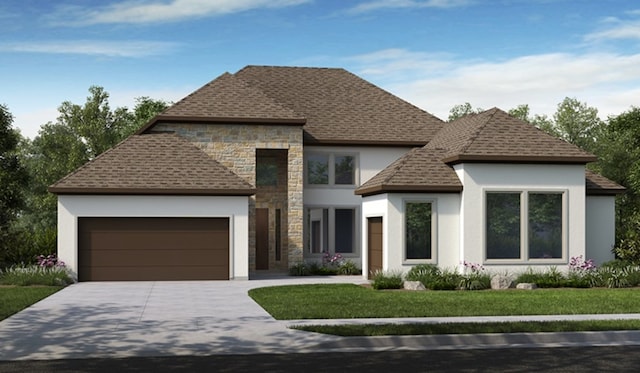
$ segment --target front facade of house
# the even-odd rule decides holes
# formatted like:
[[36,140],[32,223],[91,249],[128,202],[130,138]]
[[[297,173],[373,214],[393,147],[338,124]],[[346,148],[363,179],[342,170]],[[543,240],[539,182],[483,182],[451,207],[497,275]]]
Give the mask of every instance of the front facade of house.
[[58,195],[58,254],[83,281],[142,280],[247,279],[253,271],[284,271],[301,262],[321,262],[324,256],[338,254],[362,267],[364,277],[376,270],[406,270],[418,263],[432,263],[444,267],[459,267],[464,260],[506,270],[566,264],[571,257],[582,255],[600,262],[610,260],[614,236],[614,196],[623,189],[600,176],[585,171],[585,164],[596,159],[578,148],[548,136],[496,109],[448,124],[341,69],[248,66],[235,74],[223,74],[159,115],[137,133],[49,188]]

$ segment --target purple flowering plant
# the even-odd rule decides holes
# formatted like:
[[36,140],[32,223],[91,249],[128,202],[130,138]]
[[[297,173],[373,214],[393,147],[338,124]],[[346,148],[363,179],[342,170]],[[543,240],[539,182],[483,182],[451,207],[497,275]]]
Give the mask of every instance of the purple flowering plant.
[[570,271],[577,272],[588,272],[595,271],[597,268],[592,259],[584,260],[582,255],[575,257],[571,257],[568,265]]
[[340,265],[342,262],[343,256],[339,253],[332,255],[328,252],[324,252],[323,257],[323,264],[326,265]]
[[60,267],[64,267],[65,263],[63,261],[59,260],[55,254],[50,254],[52,255],[43,256],[45,255],[40,255],[36,257],[37,261],[37,265],[40,267],[47,268]]

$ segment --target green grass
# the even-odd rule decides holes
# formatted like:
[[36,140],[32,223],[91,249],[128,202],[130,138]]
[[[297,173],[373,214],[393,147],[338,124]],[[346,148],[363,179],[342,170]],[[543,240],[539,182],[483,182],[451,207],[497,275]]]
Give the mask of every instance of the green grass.
[[48,286],[46,287],[0,287],[0,321],[22,310],[44,298],[64,288],[60,286]]
[[508,333],[529,332],[533,333],[548,332],[593,331],[634,330],[640,329],[640,320],[595,320],[591,321],[556,321],[534,322],[502,322],[468,323],[404,324],[322,325],[294,326],[293,329],[343,336],[371,336],[394,335],[420,335],[498,333]]
[[408,291],[378,291],[354,284],[324,284],[320,285],[303,285],[281,286],[252,289],[248,294],[275,318],[280,320],[305,319],[423,317],[524,315],[640,313],[640,288],[607,289],[603,288],[576,289],[572,288],[527,290],[435,291],[412,292]]

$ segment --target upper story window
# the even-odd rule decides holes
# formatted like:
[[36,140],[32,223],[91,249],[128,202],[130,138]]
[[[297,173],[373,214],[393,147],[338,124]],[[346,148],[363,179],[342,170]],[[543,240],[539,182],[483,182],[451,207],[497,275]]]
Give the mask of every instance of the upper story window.
[[276,158],[269,157],[267,158],[257,158],[256,167],[256,186],[277,186],[278,176],[278,167]]
[[486,192],[485,216],[485,231],[486,257],[488,260],[497,259],[522,260],[551,259],[562,259],[566,247],[565,210],[565,192],[527,191],[516,192]]
[[328,153],[311,153],[306,156],[305,168],[306,182],[309,185],[356,185],[356,156],[352,154]]

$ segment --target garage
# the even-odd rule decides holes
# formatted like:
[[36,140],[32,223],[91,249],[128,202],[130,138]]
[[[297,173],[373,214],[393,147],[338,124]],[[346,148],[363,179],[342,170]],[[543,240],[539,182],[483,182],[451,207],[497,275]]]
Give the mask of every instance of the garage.
[[78,217],[78,281],[148,281],[171,280],[228,280],[230,276],[230,267],[229,218],[110,217]]

